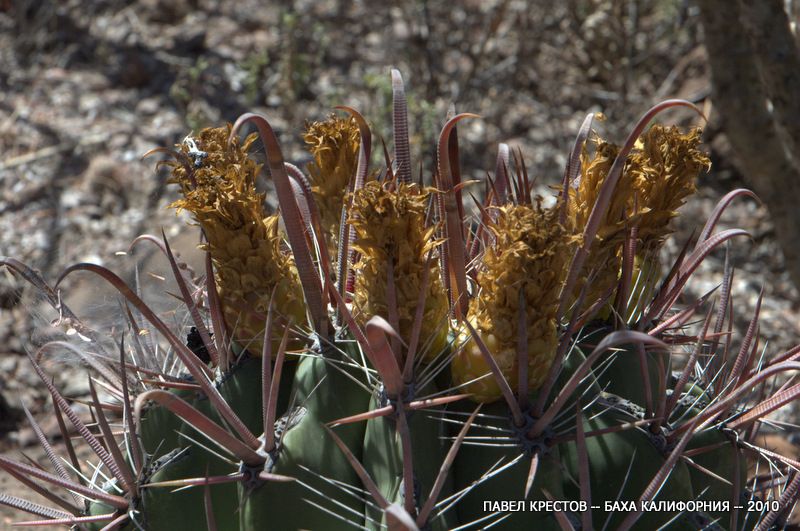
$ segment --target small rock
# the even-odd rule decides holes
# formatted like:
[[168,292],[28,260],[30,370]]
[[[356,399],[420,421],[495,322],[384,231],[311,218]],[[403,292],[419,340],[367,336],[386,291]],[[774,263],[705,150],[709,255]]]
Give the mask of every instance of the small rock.
[[0,356],[0,374],[7,376],[15,374],[17,368],[17,364],[20,357],[11,353],[2,353]]
[[191,27],[188,29],[180,32],[175,38],[173,48],[176,53],[183,54],[196,54],[206,50],[206,32],[204,27]]
[[169,24],[178,22],[188,14],[192,9],[196,7],[196,2],[191,0],[140,0],[139,5],[140,9],[138,13],[150,21],[158,23]]
[[76,398],[86,396],[90,394],[90,390],[88,378],[85,376],[78,375],[72,378],[68,378],[61,388],[61,392],[65,397]]
[[157,97],[152,97],[141,100],[137,105],[136,110],[136,114],[143,115],[147,116],[156,114],[159,110],[161,103]]

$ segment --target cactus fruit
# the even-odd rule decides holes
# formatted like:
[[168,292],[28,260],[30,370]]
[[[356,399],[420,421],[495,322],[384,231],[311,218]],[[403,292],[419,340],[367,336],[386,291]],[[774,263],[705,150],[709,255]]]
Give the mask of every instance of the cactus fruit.
[[[800,369],[795,349],[770,359],[756,357],[759,306],[736,352],[728,330],[733,310],[729,267],[719,291],[679,307],[676,302],[691,274],[712,250],[745,231],[714,229],[720,213],[732,200],[752,193],[739,189],[725,196],[695,241],[662,279],[658,250],[670,233],[669,221],[694,189],[694,179],[709,163],[699,147],[700,132],[648,124],[665,108],[695,106],[670,99],[647,112],[620,147],[599,140],[592,155],[585,149],[593,118],[589,114],[577,138],[555,205],[544,208],[520,159],[510,166],[507,146],[500,145],[496,170],[474,224],[466,217],[455,130],[464,113],[447,120],[439,139],[433,187],[412,183],[404,89],[401,75],[393,70],[394,148],[381,171],[370,172],[371,133],[357,110],[308,126],[305,138],[314,159],[306,175],[285,161],[268,120],[248,113],[231,126],[204,130],[179,145],[169,166],[183,197],[172,206],[189,211],[205,233],[206,276],[187,275],[165,240],[143,235],[164,252],[186,307],[190,330],[167,325],[124,280],[100,265],[75,264],[51,287],[38,273],[13,258],[0,258],[0,264],[29,281],[86,340],[80,347],[62,341],[44,345],[30,361],[52,395],[68,456],[60,459],[32,416],[32,426],[50,461],[46,468],[0,456],[0,468],[46,498],[51,507],[0,493],[0,503],[37,517],[24,525],[61,525],[90,530],[425,529],[776,529],[784,527],[800,489],[796,462],[758,444],[766,415],[797,398],[800,388],[784,386],[770,396],[764,391],[775,376]],[[57,291],[61,278],[81,271],[95,273],[124,297],[126,335],[108,338],[77,317]],[[46,374],[41,359],[55,349],[80,354],[109,395],[102,403],[92,386],[94,424],[84,424]],[[238,132],[247,122],[257,126],[277,194],[279,213],[268,214],[255,183],[261,167],[247,155],[257,136],[239,140]],[[64,418],[73,425],[98,462],[88,469],[77,458]],[[748,463],[765,466],[771,473],[747,476]],[[689,321],[705,312],[701,325]]]

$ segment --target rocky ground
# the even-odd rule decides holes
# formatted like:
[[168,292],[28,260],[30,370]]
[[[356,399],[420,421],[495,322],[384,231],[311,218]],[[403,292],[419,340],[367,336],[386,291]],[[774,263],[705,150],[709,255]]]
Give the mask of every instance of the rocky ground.
[[[743,185],[726,140],[717,128],[698,23],[692,10],[680,0],[635,2],[572,0],[555,6],[549,1],[388,2],[377,5],[339,0],[225,3],[206,0],[67,1],[0,0],[0,254],[18,258],[54,281],[66,265],[80,261],[101,262],[131,279],[135,260],[142,260],[141,273],[166,271],[166,263],[144,246],[133,257],[119,255],[139,233],[164,231],[185,256],[192,256],[197,234],[165,207],[176,196],[155,166],[158,157],[142,160],[141,155],[155,146],[172,146],[192,130],[231,121],[244,111],[264,112],[278,131],[288,160],[304,163],[301,135],[305,120],[322,119],[336,104],[346,104],[362,110],[376,133],[390,141],[390,66],[402,70],[408,91],[415,153],[429,169],[436,135],[450,105],[482,115],[460,129],[463,164],[470,177],[482,180],[493,166],[497,141],[521,148],[530,171],[546,185],[559,179],[569,147],[586,112],[602,111],[609,119],[598,126],[604,136],[619,141],[643,110],[665,97],[683,97],[699,104],[711,119],[705,136],[715,164],[677,225],[676,242],[684,242],[726,192]],[[754,240],[733,242],[729,252],[738,270],[734,283],[738,329],[746,327],[760,289],[765,289],[760,335],[768,355],[781,352],[799,341],[798,292],[789,282],[767,213],[753,200],[736,201],[723,218],[723,225],[749,229]],[[24,353],[60,333],[49,325],[57,317],[23,281],[2,270],[0,274],[0,448],[26,448],[35,441],[19,409],[23,401],[44,422],[47,398]],[[87,275],[77,275],[64,283],[64,300],[102,329],[119,328],[117,299]],[[48,368],[68,396],[80,398],[88,392],[83,370],[73,361],[49,360]],[[687,290],[689,297],[698,295],[718,284],[724,256],[718,252],[707,261]],[[664,119],[688,125],[695,118],[684,112],[666,115]],[[170,311],[170,299],[161,299],[162,310]],[[158,276],[147,278],[158,289]]]

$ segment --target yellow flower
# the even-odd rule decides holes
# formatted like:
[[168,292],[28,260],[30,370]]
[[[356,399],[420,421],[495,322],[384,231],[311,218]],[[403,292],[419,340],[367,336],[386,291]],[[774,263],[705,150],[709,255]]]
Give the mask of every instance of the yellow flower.
[[632,213],[633,195],[637,196],[639,206],[638,217],[631,219],[627,222],[628,227],[638,222],[638,234],[641,244],[637,247],[643,251],[649,251],[659,247],[671,232],[669,221],[677,215],[677,209],[684,204],[686,198],[696,191],[696,179],[701,171],[710,169],[710,161],[706,154],[697,149],[700,142],[701,130],[695,127],[684,135],[675,126],[669,127],[654,125],[642,137],[628,159],[623,176],[626,182],[626,188]]
[[[354,301],[364,320],[376,314],[388,319],[387,292],[387,267],[391,259],[396,299],[396,309],[399,320],[399,333],[405,342],[409,342],[429,252],[442,243],[433,239],[435,227],[425,227],[426,212],[429,199],[435,191],[430,188],[421,188],[417,185],[393,182],[384,187],[379,181],[370,181],[354,193],[349,220],[356,233],[355,249],[361,254],[354,266],[356,277]],[[419,340],[420,349],[425,347],[425,359],[429,360],[440,353],[447,344],[449,303],[440,279],[438,261],[431,259],[422,328]]]
[[630,223],[638,223],[638,239],[633,271],[634,286],[630,304],[625,319],[630,322],[638,320],[651,298],[660,277],[659,270],[658,251],[671,231],[670,220],[678,215],[677,210],[696,189],[696,179],[701,171],[707,171],[710,167],[710,158],[698,149],[701,133],[700,128],[694,128],[684,135],[675,127],[666,127],[655,125],[648,130],[629,157],[626,169],[629,173],[633,189],[643,208]]
[[[273,290],[275,290],[275,306],[282,322],[292,320],[297,326],[306,322],[303,294],[293,257],[283,250],[278,215],[266,215],[263,208],[264,194],[256,192],[256,179],[261,167],[246,155],[256,136],[252,134],[240,145],[237,137],[229,148],[228,139],[232,127],[203,129],[196,138],[186,140],[179,148],[191,162],[191,172],[183,164],[172,163],[172,175],[169,182],[180,186],[183,197],[170,205],[179,211],[188,209],[204,231],[207,241],[203,248],[209,251],[215,268],[215,276],[228,329],[234,339],[256,356],[261,354],[266,315]],[[278,345],[282,334],[281,326],[276,326],[273,335],[273,354]]]
[[[498,208],[498,217],[491,228],[496,242],[486,250],[477,279],[480,290],[470,309],[468,318],[492,354],[506,379],[515,388],[518,381],[518,351],[520,295],[524,302],[528,355],[528,384],[530,390],[535,390],[543,383],[556,352],[558,337],[556,318],[559,294],[563,284],[569,256],[567,234],[558,221],[556,209],[543,209],[539,203],[535,205],[509,205]],[[475,341],[469,338],[453,360],[451,370],[456,384],[462,384],[488,373],[489,369]],[[493,377],[489,376],[466,386],[466,392],[473,393],[474,399],[483,402],[490,402],[500,398],[500,390]]]
[[[676,126],[668,127],[654,125],[641,137],[628,157],[605,216],[602,221],[585,266],[587,272],[594,272],[595,276],[586,298],[587,307],[617,285],[621,267],[623,242],[632,227],[637,226],[637,257],[640,262],[656,258],[656,252],[670,232],[669,221],[677,215],[677,210],[695,190],[695,181],[699,173],[710,166],[709,158],[698,149],[701,131],[696,128],[683,135]],[[619,150],[618,146],[598,140],[594,154],[590,157],[586,151],[582,154],[582,170],[578,187],[569,190],[569,227],[575,235],[582,234],[601,187]]]
[[333,253],[336,248],[344,198],[351,179],[355,174],[357,167],[360,142],[359,128],[353,118],[343,118],[332,114],[327,121],[308,123],[304,139],[308,150],[314,159],[307,167],[312,186],[312,192],[320,210],[321,224],[325,231],[329,250]]

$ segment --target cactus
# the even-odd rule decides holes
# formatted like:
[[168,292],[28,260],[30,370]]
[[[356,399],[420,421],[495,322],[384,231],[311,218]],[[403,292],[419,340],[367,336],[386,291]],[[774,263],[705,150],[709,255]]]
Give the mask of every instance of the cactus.
[[[455,131],[467,113],[447,119],[439,139],[433,186],[412,183],[404,89],[400,73],[393,71],[395,149],[378,171],[370,171],[371,135],[365,119],[355,109],[341,107],[350,116],[309,125],[305,137],[314,158],[309,177],[285,160],[267,119],[245,114],[232,126],[209,129],[169,150],[172,179],[184,195],[173,207],[190,211],[205,236],[206,270],[198,277],[175,257],[165,237],[141,236],[134,244],[157,244],[173,273],[190,322],[188,330],[166,324],[139,295],[140,290],[101,265],[71,265],[51,287],[37,272],[12,258],[0,258],[0,264],[31,282],[87,341],[81,347],[58,341],[44,345],[30,361],[51,394],[68,453],[58,457],[32,416],[28,418],[51,462],[44,468],[0,456],[0,468],[49,500],[49,507],[0,493],[0,502],[37,517],[19,524],[73,526],[80,529],[481,529],[775,529],[783,527],[798,497],[797,463],[757,444],[766,415],[798,397],[797,385],[765,393],[773,377],[799,369],[795,349],[768,359],[756,356],[759,305],[736,352],[731,336],[731,270],[727,266],[720,290],[680,307],[676,302],[692,273],[713,249],[746,232],[735,229],[714,232],[720,215],[731,201],[753,193],[737,189],[723,198],[705,226],[661,279],[658,249],[669,234],[669,221],[694,189],[694,178],[709,164],[699,147],[699,131],[648,125],[663,109],[695,106],[675,99],[650,108],[620,147],[593,137],[590,114],[579,131],[554,206],[543,207],[521,159],[500,144],[497,168],[475,220],[467,219]],[[62,278],[89,272],[115,287],[124,302],[126,335],[107,338],[73,312],[57,292]],[[82,356],[114,402],[102,402],[92,385],[93,425],[83,423],[45,373],[42,357],[64,349]],[[257,136],[239,142],[239,132],[249,123],[257,127],[277,193],[279,213],[268,214],[254,184],[261,168],[247,154]],[[64,416],[98,459],[91,471],[78,461]],[[748,464],[766,466],[770,473],[748,477]]]

